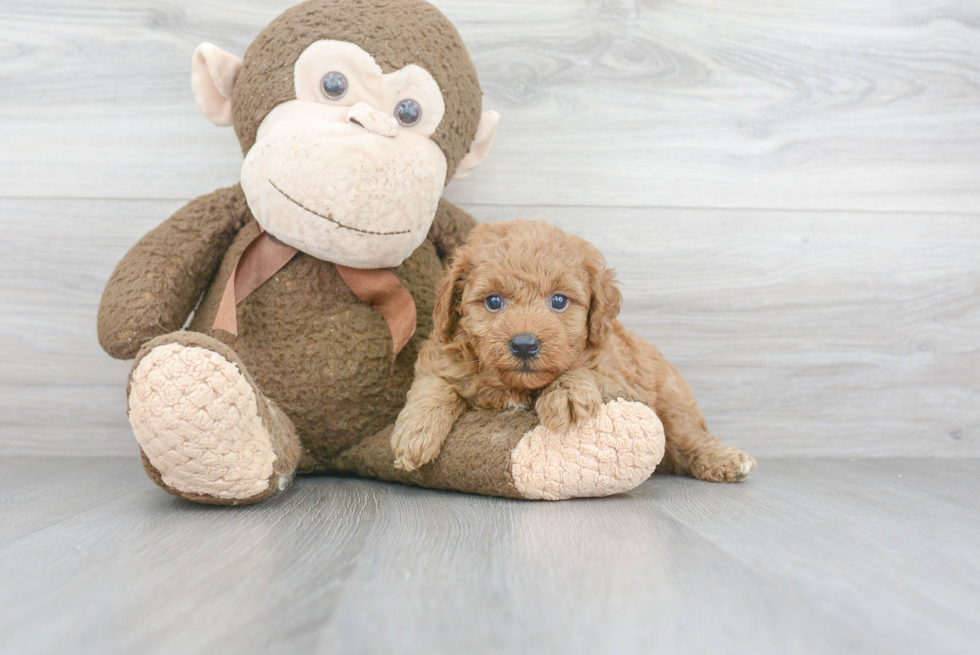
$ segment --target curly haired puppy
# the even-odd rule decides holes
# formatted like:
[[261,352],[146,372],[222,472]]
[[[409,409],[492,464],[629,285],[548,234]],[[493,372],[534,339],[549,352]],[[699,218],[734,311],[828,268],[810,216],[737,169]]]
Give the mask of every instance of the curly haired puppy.
[[659,470],[691,475],[700,479],[719,482],[743,480],[755,467],[755,460],[739,449],[726,447],[710,433],[690,389],[678,371],[652,345],[625,329],[617,319],[622,297],[601,253],[591,244],[544,222],[521,221],[478,225],[458,250],[437,294],[433,331],[423,347],[416,365],[416,376],[391,438],[397,467],[411,471],[436,458],[455,421],[468,408],[503,408],[534,407],[544,427],[558,432],[595,415],[602,403],[619,398],[642,401],[657,411],[666,431],[666,454]]

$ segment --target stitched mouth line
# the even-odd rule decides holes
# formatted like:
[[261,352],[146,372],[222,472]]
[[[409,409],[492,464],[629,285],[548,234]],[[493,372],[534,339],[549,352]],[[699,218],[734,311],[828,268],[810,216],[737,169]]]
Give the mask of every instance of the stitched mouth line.
[[364,234],[386,236],[406,234],[410,233],[410,230],[406,230],[394,232],[379,232],[360,229],[348,226],[341,223],[335,219],[330,215],[324,215],[307,207],[287,194],[276,185],[272,180],[268,180],[271,186],[284,197],[291,202],[305,211],[345,229]]

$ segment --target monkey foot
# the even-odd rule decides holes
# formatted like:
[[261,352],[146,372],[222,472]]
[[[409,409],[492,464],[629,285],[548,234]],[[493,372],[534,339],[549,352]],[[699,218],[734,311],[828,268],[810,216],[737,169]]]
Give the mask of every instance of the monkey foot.
[[642,403],[617,400],[602,405],[597,416],[562,433],[552,432],[540,425],[524,435],[511,454],[511,473],[515,487],[526,499],[558,500],[579,497],[607,496],[631,490],[649,478],[664,455],[665,438],[662,424],[653,410]]
[[257,502],[288,486],[299,455],[298,443],[290,420],[259,392],[231,349],[208,337],[186,332],[162,337],[147,344],[136,361],[130,379],[129,418],[143,455],[144,464],[150,477],[165,489],[184,498],[208,504],[245,504]]

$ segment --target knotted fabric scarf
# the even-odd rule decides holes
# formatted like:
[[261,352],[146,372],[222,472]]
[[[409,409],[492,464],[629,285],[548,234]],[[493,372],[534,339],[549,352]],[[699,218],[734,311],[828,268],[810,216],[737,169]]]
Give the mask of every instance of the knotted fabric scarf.
[[[237,336],[237,306],[250,294],[271,278],[297,254],[298,250],[282,242],[260,228],[260,233],[244,250],[224,290],[213,326]],[[417,309],[412,295],[389,269],[357,269],[334,264],[342,279],[359,299],[373,308],[385,319],[392,337],[394,354],[398,354],[414,334],[416,329]]]

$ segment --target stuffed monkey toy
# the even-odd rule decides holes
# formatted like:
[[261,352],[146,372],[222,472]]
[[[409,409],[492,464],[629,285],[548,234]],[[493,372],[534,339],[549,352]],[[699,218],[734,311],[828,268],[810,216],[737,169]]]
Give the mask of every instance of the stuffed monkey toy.
[[663,431],[653,411],[635,403],[610,402],[595,420],[560,435],[546,431],[531,411],[473,412],[460,418],[437,460],[412,473],[395,468],[390,444],[391,426],[406,399],[420,345],[431,331],[434,298],[445,260],[476,223],[469,215],[440,198],[447,181],[468,175],[488,154],[500,116],[482,109],[482,94],[474,66],[456,29],[437,9],[422,0],[310,0],[285,11],[260,33],[241,59],[206,42],[196,49],[192,65],[192,86],[199,108],[215,124],[234,127],[245,157],[239,184],[196,198],[140,240],[116,267],[105,289],[98,315],[99,342],[113,358],[135,358],[127,386],[129,418],[149,477],[166,491],[201,504],[253,504],[287,488],[295,474],[351,474],[431,487],[518,498],[562,498],[613,494],[635,487],[653,472],[663,453]]

